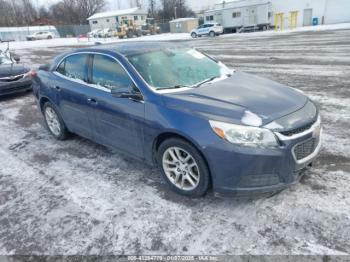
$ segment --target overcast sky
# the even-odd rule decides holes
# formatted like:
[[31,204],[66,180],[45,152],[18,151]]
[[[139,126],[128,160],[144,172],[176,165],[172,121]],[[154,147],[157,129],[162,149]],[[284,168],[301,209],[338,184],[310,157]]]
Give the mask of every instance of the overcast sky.
[[[197,11],[203,8],[213,7],[214,4],[220,0],[186,0],[187,4],[194,10]],[[129,8],[131,0],[107,0],[105,1],[109,2],[109,7],[115,9],[121,8],[121,9],[125,8]],[[34,4],[42,4],[47,6],[53,3],[58,2],[58,0],[32,0]],[[141,0],[142,3],[146,6],[147,6],[148,0]],[[160,2],[159,0],[157,1]]]

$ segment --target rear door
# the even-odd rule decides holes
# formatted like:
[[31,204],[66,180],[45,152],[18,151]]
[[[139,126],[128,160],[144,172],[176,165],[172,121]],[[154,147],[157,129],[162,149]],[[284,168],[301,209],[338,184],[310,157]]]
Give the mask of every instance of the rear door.
[[143,135],[144,125],[144,101],[137,101],[126,98],[116,98],[111,95],[111,91],[112,87],[130,86],[130,90],[139,91],[126,71],[116,59],[107,55],[99,54],[94,54],[91,58],[89,78],[90,85],[95,88],[94,95],[89,98],[95,101],[94,108],[96,123],[94,127],[95,136],[96,140],[105,145],[113,147],[132,155],[142,158],[144,154],[143,153],[144,133]]
[[94,115],[92,110],[91,103],[88,98],[95,90],[87,85],[87,64],[89,56],[88,54],[75,54],[70,56],[69,56],[62,61],[54,73],[55,76],[53,86],[57,93],[58,106],[63,119],[69,130],[77,134],[90,139],[93,139],[93,135],[92,128],[94,120]]

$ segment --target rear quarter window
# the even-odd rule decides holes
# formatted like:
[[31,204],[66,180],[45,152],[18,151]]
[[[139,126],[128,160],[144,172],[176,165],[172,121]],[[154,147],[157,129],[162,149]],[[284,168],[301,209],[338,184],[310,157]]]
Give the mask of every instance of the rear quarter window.
[[87,64],[88,55],[86,54],[78,54],[76,55],[72,55],[64,59],[60,64],[56,70],[59,73],[67,77],[74,79],[79,79],[85,81],[86,69],[86,62]]

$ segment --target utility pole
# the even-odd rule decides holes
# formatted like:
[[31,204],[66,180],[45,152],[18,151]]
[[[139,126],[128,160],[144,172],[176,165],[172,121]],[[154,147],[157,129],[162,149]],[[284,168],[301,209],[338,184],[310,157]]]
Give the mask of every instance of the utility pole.
[[177,19],[177,7],[175,5],[174,10],[175,19]]
[[140,0],[137,0],[135,1],[136,7],[141,8]]
[[12,18],[14,23],[15,21],[16,25],[16,26],[20,26],[18,24],[17,13],[15,5],[14,0],[11,0],[11,3],[13,11],[13,16]]

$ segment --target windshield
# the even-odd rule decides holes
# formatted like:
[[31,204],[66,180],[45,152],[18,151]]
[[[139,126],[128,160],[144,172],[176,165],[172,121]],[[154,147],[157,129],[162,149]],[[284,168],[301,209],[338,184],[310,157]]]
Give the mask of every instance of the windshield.
[[0,52],[0,64],[12,64],[12,62],[10,58],[5,54],[1,51]]
[[128,56],[129,61],[137,70],[149,85],[158,89],[165,89],[183,87],[194,87],[199,84],[204,82],[223,77],[230,73],[229,69],[224,65],[213,60],[202,53],[196,50],[188,48],[181,48],[177,49],[167,49]]

